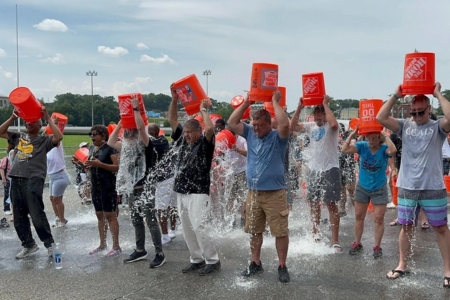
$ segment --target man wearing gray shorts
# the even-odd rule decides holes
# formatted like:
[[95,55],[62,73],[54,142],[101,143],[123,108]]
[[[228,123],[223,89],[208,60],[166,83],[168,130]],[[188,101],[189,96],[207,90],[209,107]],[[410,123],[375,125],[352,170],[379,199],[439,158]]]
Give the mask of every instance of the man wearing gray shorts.
[[325,202],[329,211],[332,235],[332,246],[337,254],[343,251],[339,241],[339,229],[340,217],[337,203],[340,199],[341,187],[341,182],[338,155],[338,136],[339,124],[328,106],[329,100],[329,96],[324,96],[323,105],[315,106],[313,112],[314,122],[308,123],[298,123],[300,113],[304,106],[301,97],[298,107],[291,120],[291,130],[303,132],[309,136],[310,140],[310,145],[305,151],[304,160],[309,170],[307,177],[307,189],[308,193],[307,198],[310,202],[313,225],[313,234],[316,242],[320,241],[319,229],[321,212],[321,201]]

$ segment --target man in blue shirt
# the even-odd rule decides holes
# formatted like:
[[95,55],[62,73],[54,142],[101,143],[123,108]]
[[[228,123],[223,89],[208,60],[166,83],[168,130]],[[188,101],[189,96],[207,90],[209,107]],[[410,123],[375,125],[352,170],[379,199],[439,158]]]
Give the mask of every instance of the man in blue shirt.
[[246,217],[245,232],[251,234],[250,243],[252,258],[249,266],[241,275],[248,277],[262,272],[263,270],[260,258],[261,247],[263,242],[263,235],[266,225],[266,219],[269,224],[272,235],[276,237],[276,247],[280,264],[278,269],[279,281],[286,284],[290,279],[286,264],[286,260],[289,242],[288,219],[289,210],[287,205],[284,160],[288,143],[289,131],[289,119],[279,103],[282,95],[277,90],[272,97],[272,102],[275,112],[275,118],[278,123],[278,130],[272,130],[270,113],[263,109],[253,113],[253,124],[249,125],[240,121],[244,113],[250,104],[248,97],[242,105],[233,112],[228,121],[228,125],[232,131],[246,138],[248,147],[247,158],[247,185],[248,191],[246,203]]

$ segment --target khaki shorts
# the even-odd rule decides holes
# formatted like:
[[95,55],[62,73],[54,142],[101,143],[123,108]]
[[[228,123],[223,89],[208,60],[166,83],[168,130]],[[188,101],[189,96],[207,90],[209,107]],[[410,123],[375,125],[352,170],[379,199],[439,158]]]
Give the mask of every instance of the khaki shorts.
[[246,202],[246,222],[244,232],[252,234],[261,233],[265,232],[266,226],[266,222],[269,223],[271,234],[276,237],[282,237],[287,236],[289,232],[288,227],[288,219],[289,211],[287,206],[286,189],[271,191],[260,191],[248,190]]

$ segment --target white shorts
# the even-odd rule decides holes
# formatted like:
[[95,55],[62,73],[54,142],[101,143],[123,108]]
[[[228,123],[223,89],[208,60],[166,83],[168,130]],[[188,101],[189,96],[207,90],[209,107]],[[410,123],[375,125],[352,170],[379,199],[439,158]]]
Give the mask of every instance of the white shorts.
[[155,208],[158,210],[165,210],[169,207],[167,206],[177,207],[177,196],[175,192],[173,191],[174,177],[173,177],[164,181],[157,183],[156,187],[155,198]]

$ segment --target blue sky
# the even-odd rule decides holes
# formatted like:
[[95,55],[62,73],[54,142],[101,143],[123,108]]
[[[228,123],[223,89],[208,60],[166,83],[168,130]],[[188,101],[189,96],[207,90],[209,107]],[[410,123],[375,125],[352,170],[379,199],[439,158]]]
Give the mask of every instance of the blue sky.
[[37,97],[51,101],[56,94],[70,92],[90,95],[90,80],[85,71],[94,70],[99,73],[94,79],[94,92],[104,96],[135,92],[169,93],[170,83],[195,72],[206,91],[206,78],[202,74],[207,68],[212,71],[208,87],[210,97],[229,102],[233,96],[249,89],[251,65],[254,61],[279,64],[279,85],[287,86],[287,101],[289,110],[294,110],[301,92],[301,74],[320,71],[324,72],[327,94],[338,99],[386,98],[402,80],[404,56],[415,49],[436,53],[436,77],[446,89],[450,89],[450,41],[447,37],[450,31],[450,1],[438,0],[423,1],[417,0],[340,0],[281,0],[277,1],[257,0],[150,0],[83,0],[71,1],[49,0],[1,0],[0,5],[0,94],[7,95],[16,87],[15,3],[19,9],[19,37],[20,85],[29,87]]

